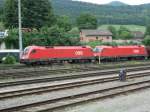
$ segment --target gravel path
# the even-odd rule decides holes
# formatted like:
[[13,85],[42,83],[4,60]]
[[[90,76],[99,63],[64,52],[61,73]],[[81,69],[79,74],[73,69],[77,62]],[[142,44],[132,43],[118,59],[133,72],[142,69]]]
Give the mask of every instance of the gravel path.
[[78,106],[67,108],[63,110],[58,110],[53,112],[150,112],[150,89],[149,89],[147,90],[146,90],[134,93],[134,94],[123,95],[109,99],[104,100],[86,104]]

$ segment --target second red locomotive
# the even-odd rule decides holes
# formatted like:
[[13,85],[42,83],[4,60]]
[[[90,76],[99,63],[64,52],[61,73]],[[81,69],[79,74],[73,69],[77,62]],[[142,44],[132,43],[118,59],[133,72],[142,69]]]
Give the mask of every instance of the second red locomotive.
[[148,57],[148,54],[146,49],[145,46],[96,46],[94,50],[95,52],[94,54],[98,61],[99,59],[98,60],[99,56],[101,60],[106,60],[104,61],[108,60],[106,61],[110,60],[109,61],[113,60],[111,61],[118,60],[133,60],[140,59],[144,59]]

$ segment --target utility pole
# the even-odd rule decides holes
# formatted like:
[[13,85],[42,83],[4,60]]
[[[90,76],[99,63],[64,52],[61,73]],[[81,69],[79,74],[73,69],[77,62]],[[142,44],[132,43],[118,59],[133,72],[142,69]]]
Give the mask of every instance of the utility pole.
[[21,21],[22,23],[21,18],[21,0],[18,0],[18,15],[19,29],[19,44],[20,56],[21,58],[23,48],[22,45],[22,25]]

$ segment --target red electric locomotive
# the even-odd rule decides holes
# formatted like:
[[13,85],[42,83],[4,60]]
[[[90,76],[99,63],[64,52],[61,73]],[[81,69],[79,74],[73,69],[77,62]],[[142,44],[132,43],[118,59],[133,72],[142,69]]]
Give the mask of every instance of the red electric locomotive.
[[97,60],[105,60],[105,61],[109,60],[113,61],[116,60],[124,60],[139,59],[144,59],[149,56],[148,55],[146,48],[144,47],[146,46],[96,46],[94,50],[95,54],[94,52],[95,57],[97,57]]
[[85,46],[56,46],[52,47],[36,46],[30,46],[26,48],[25,49],[21,57],[21,63],[28,64],[45,64],[57,62],[66,62],[64,61],[71,62],[83,62],[90,61],[94,60],[94,55],[92,50],[91,47]]

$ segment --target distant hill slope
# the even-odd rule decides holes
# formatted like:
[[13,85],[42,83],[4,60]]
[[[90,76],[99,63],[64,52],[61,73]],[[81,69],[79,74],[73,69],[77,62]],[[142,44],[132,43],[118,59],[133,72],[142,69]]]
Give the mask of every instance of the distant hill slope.
[[122,6],[129,5],[122,2],[118,1],[113,1],[105,5],[116,6]]
[[[78,16],[82,13],[90,13],[96,16],[97,17],[100,24],[130,24],[145,25],[146,23],[146,19],[149,18],[150,18],[150,4],[148,4],[136,6],[123,5],[119,6],[103,5],[99,5],[88,3],[76,1],[68,0],[51,0],[54,10],[55,11],[57,15],[67,15],[71,17],[73,21],[74,20],[75,20],[77,16]],[[114,2],[113,3],[114,5]]]
[[[97,17],[99,24],[130,24],[141,25],[145,25],[148,20],[149,20],[150,23],[150,4],[146,4],[135,6],[133,6],[127,5],[121,2],[121,3],[117,1],[112,2],[106,5],[99,5],[88,3],[76,1],[68,0],[49,0],[53,3],[52,4],[55,14],[60,15],[66,15],[70,17],[72,21],[76,21],[74,20],[82,13],[89,13],[94,15]],[[3,6],[5,0],[0,0],[0,6]]]

